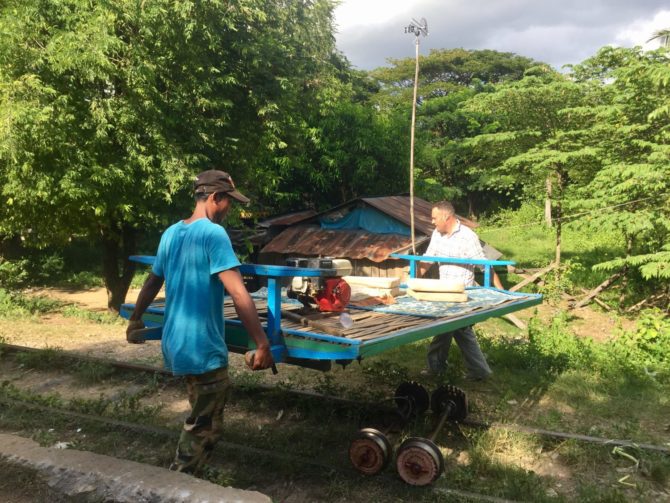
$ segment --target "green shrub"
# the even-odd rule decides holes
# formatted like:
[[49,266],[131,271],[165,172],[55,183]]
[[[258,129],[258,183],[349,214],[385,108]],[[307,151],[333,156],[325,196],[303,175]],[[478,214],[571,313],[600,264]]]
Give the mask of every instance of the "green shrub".
[[623,368],[640,376],[650,377],[660,381],[667,381],[670,377],[670,318],[658,309],[652,309],[641,313],[636,330],[623,332],[618,338],[611,343],[611,353]]
[[591,339],[578,337],[570,330],[566,313],[561,312],[553,318],[548,326],[536,318],[531,319],[529,326],[529,342],[524,344],[503,339],[482,341],[486,350],[491,353],[496,363],[504,367],[517,369],[521,368],[535,370],[541,373],[557,374],[570,370],[586,370],[599,373],[605,376],[627,376],[631,378],[664,382],[670,381],[670,319],[658,310],[649,310],[641,315],[636,329],[624,332],[613,341],[604,343],[595,342]]
[[574,278],[579,277],[585,268],[578,262],[573,260],[566,260],[561,263],[561,268],[552,270],[544,276],[544,284],[537,290],[544,295],[544,299],[551,304],[557,304],[562,298],[563,294],[573,292],[575,288],[575,283]]
[[57,311],[62,308],[63,302],[44,296],[30,296],[21,294],[21,293],[0,288],[0,318],[16,318],[44,314]]
[[82,271],[78,272],[74,272],[64,275],[62,282],[71,287],[86,289],[100,287],[104,286],[104,281],[100,275],[94,272],[86,271]]
[[569,329],[566,313],[561,312],[552,319],[548,327],[543,326],[537,318],[532,319],[529,325],[529,343],[526,347],[526,358],[529,365],[538,369],[558,373],[573,368],[583,368],[592,364],[598,349],[591,339],[578,338]]
[[28,260],[24,259],[18,260],[7,260],[0,257],[0,285],[1,285],[7,288],[16,288],[25,284],[29,275],[27,270]]
[[122,324],[126,322],[117,314],[109,312],[104,312],[92,311],[73,305],[68,305],[62,309],[63,316],[79,319],[81,320],[90,321],[101,324]]
[[130,287],[133,288],[141,288],[144,284],[149,275],[150,270],[145,268],[142,270],[137,270],[134,275],[131,282]]

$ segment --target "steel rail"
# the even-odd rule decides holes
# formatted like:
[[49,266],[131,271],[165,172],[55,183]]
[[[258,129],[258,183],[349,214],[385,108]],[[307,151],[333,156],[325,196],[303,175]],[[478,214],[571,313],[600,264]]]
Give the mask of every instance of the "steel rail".
[[[488,422],[466,419],[460,425],[485,429],[500,429],[538,435],[546,437],[567,440],[574,440],[591,443],[648,450],[670,455],[670,447],[660,445],[638,442],[630,440],[599,437],[575,433],[549,430],[512,423]],[[156,367],[82,355],[66,351],[60,351],[65,357],[96,363],[104,364],[124,369],[164,375],[172,377],[172,373],[164,369]],[[350,406],[371,408],[379,405],[371,403],[304,390],[293,390],[281,388],[281,391],[302,397],[321,399]],[[15,352],[39,352],[43,349],[0,343],[0,348]],[[253,386],[245,385],[238,385],[239,388],[256,389],[267,391],[276,391],[280,389],[276,386],[264,384],[254,384]]]
[[[132,431],[170,438],[176,440],[179,436],[179,432],[171,429],[145,425],[101,416],[81,413],[1,396],[0,394],[0,404],[19,406],[47,413],[55,413],[63,416],[110,425]],[[236,449],[243,452],[258,455],[267,456],[284,461],[289,461],[304,466],[309,466],[321,470],[336,471],[344,474],[351,475],[351,469],[320,463],[300,457],[269,450],[251,447],[246,445],[222,441],[218,441],[216,448]],[[513,500],[509,500],[477,493],[447,488],[432,488],[433,493],[451,496],[455,496],[493,503],[521,503]],[[377,477],[392,481],[398,480],[389,474],[382,474]],[[223,456],[215,451],[213,454],[215,459],[221,460]]]

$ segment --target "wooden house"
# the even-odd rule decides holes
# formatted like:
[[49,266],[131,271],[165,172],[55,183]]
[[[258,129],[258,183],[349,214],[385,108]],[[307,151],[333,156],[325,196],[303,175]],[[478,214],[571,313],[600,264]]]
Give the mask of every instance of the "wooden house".
[[[412,247],[410,228],[410,198],[406,196],[391,196],[387,197],[359,198],[320,213],[294,214],[262,222],[272,239],[259,250],[258,263],[284,265],[288,257],[328,257],[349,259],[353,266],[352,275],[378,277],[399,277],[404,281],[409,273],[406,261],[390,258],[392,253],[411,253]],[[434,228],[431,222],[432,203],[415,197],[414,206],[415,245],[418,254],[424,254]],[[502,254],[482,242],[487,258],[498,259]],[[460,221],[472,229],[478,224],[459,216]]]

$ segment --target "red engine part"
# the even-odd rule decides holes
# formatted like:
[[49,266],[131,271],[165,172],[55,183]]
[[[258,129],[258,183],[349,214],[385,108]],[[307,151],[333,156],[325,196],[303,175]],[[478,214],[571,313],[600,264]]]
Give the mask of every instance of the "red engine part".
[[319,307],[319,311],[332,312],[340,312],[344,310],[349,302],[351,295],[351,289],[348,283],[344,279],[337,277],[325,279],[323,289],[316,294],[315,299]]

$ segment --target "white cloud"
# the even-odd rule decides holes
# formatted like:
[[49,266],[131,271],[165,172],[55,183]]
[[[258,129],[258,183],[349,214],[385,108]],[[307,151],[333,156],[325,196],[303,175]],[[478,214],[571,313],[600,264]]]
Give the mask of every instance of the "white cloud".
[[414,18],[427,17],[431,36],[421,40],[421,53],[426,54],[432,49],[464,48],[509,51],[551,64],[558,68],[567,63],[578,63],[595,54],[599,48],[611,44],[626,46],[642,45],[647,49],[658,48],[658,41],[645,46],[646,42],[656,30],[670,28],[670,13],[667,0],[421,0],[343,0],[335,12],[337,46],[357,68],[370,69],[384,65],[388,58],[414,57],[414,44],[412,38],[404,33],[403,28]]
[[670,10],[663,10],[658,12],[651,18],[637,20],[616,35],[615,40],[617,45],[626,46],[641,46],[647,50],[657,49],[661,43],[657,40],[648,42],[655,32],[664,29],[670,29]]
[[402,16],[406,12],[410,11],[412,2],[407,0],[362,0],[357,1],[344,1],[335,9],[334,13],[337,27],[350,29],[349,28],[382,24],[396,17]]

